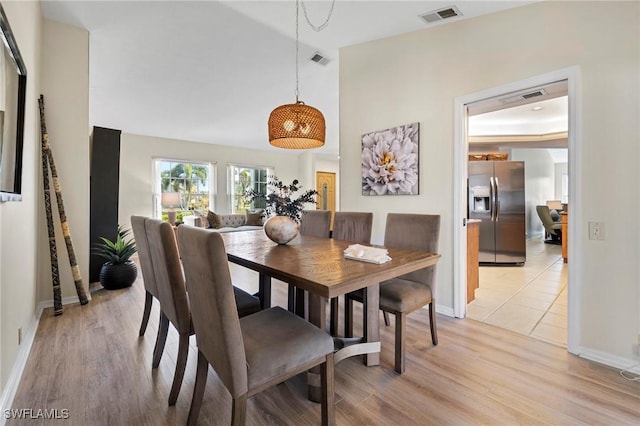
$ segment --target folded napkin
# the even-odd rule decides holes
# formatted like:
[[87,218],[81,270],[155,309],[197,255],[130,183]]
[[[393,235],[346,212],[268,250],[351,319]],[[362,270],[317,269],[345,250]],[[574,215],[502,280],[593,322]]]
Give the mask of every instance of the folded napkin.
[[380,264],[390,261],[391,259],[388,255],[388,250],[383,248],[379,248],[361,245],[359,244],[352,244],[344,250],[344,254],[345,258]]

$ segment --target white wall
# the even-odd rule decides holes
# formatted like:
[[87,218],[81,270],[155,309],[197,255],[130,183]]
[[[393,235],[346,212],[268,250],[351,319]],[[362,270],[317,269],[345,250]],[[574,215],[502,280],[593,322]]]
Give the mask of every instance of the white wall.
[[131,215],[153,216],[152,196],[153,188],[152,174],[153,160],[157,158],[166,158],[212,162],[216,164],[216,187],[215,210],[223,214],[230,213],[229,197],[227,195],[227,165],[234,164],[273,167],[278,178],[284,182],[290,182],[297,178],[305,188],[313,188],[315,183],[300,175],[297,152],[284,151],[278,152],[251,150],[240,148],[129,134],[123,132],[121,136],[119,206],[119,224],[129,227]]
[[[573,248],[570,257],[583,280],[578,284],[579,322],[577,340],[581,352],[609,359],[633,360],[632,347],[639,333],[640,291],[638,260],[640,256],[640,211],[638,191],[613,191],[623,181],[631,188],[638,187],[640,88],[639,2],[542,2],[408,34],[344,48],[340,52],[340,145],[342,185],[341,202],[342,210],[374,211],[373,242],[382,241],[385,217],[388,212],[438,213],[442,215],[440,247],[442,255],[438,268],[438,307],[442,312],[453,309],[453,240],[454,100],[459,97],[577,65],[581,72],[578,141],[576,186],[581,189],[580,210],[585,222],[577,225],[585,245]],[[360,134],[415,121],[420,121],[420,196],[363,197],[360,188]],[[590,241],[585,237],[589,220],[605,221],[606,241]]]
[[568,163],[555,163],[555,184],[554,193],[555,193],[554,200],[562,200],[562,175],[568,175]]
[[8,389],[17,378],[15,371],[19,356],[26,360],[25,345],[18,346],[18,328],[22,327],[24,336],[32,335],[35,331],[37,308],[36,267],[38,259],[37,238],[37,230],[39,222],[39,201],[43,195],[39,182],[40,158],[40,143],[39,116],[36,100],[40,90],[40,62],[42,25],[39,2],[6,2],[2,4],[27,68],[27,84],[24,138],[23,171],[22,189],[23,195],[21,202],[0,203],[0,386],[3,395],[2,402],[5,402]]
[[555,189],[555,169],[553,161],[551,157],[546,149],[511,149],[511,159],[515,161],[525,161],[525,193],[526,215],[526,226],[527,238],[530,238],[543,235],[544,228],[537,214],[536,206],[546,204],[547,200],[553,200]]
[[[43,19],[42,60],[42,92],[45,103],[45,116],[49,140],[59,178],[64,207],[78,267],[86,290],[89,279],[89,187],[90,183],[89,130],[89,76],[88,69],[89,47],[89,35],[86,30],[52,21]],[[60,278],[62,298],[76,298],[77,296],[64,238],[62,233],[53,186],[51,192]],[[43,202],[41,200],[39,243],[40,253],[39,300],[52,300],[50,257]],[[41,186],[38,190],[39,200],[43,199]]]

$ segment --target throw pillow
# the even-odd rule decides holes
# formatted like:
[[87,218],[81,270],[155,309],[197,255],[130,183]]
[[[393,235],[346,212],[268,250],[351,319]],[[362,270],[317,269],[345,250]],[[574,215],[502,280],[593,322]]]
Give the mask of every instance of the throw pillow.
[[549,213],[553,221],[559,221],[560,219],[561,218],[559,213],[555,209],[551,209]]
[[264,210],[260,209],[252,212],[251,212],[247,210],[246,212],[245,225],[252,226],[263,226],[262,219],[264,215]]
[[207,216],[208,214],[208,210],[206,213],[201,211],[196,210],[194,213],[195,216],[200,218],[200,227],[207,228],[209,228],[209,224]]
[[222,227],[222,223],[220,215],[217,214],[211,211],[209,211],[207,215],[208,223],[210,228],[218,229]]

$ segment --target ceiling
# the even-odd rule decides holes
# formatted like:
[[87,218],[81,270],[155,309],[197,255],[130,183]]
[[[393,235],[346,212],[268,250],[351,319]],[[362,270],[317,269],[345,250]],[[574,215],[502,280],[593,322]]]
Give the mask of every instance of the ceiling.
[[[87,29],[90,34],[90,124],[117,129],[130,133],[274,151],[267,140],[267,119],[273,107],[295,101],[295,1],[67,1],[49,0],[41,3],[45,18]],[[327,124],[327,144],[315,152],[338,155],[338,50],[342,47],[453,22],[528,4],[534,1],[349,1],[337,0],[328,27],[320,32],[312,31],[300,8],[300,100],[323,111]],[[317,26],[325,20],[331,7],[331,1],[305,1],[309,18]],[[428,24],[418,16],[454,4],[463,15],[443,21]],[[329,59],[329,64],[321,65],[308,60],[317,51]]]

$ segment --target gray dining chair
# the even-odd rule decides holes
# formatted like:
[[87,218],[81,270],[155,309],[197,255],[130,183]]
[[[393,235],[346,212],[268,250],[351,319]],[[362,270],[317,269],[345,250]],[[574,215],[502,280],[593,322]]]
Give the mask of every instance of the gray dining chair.
[[[303,214],[300,223],[300,235],[306,235],[324,238],[330,238],[331,210],[303,210]],[[305,317],[305,292],[296,288],[294,283],[289,283],[288,288],[288,311],[295,312],[300,316]]]
[[[438,345],[435,306],[436,294],[435,265],[389,280],[380,283],[380,309],[395,316],[395,371],[401,374],[405,371],[405,342],[406,316],[428,304],[431,336],[433,345]],[[440,215],[408,214],[389,213],[387,217],[384,242],[384,246],[432,252],[438,252],[440,221]],[[364,291],[357,291],[345,295],[345,336],[349,337],[353,336],[353,300],[364,302]]]
[[[348,241],[354,243],[362,243],[369,244],[371,239],[373,213],[367,212],[336,212],[334,216],[334,221],[332,234],[332,238],[339,240]],[[331,299],[330,314],[330,334],[335,336],[338,331],[338,325],[339,299],[336,297]]]
[[145,289],[145,303],[142,320],[139,332],[139,337],[145,334],[154,298],[158,298],[157,288],[155,278],[145,226],[146,217],[133,215],[131,218],[131,225],[135,241]]
[[178,232],[178,238],[182,253],[187,286],[198,350],[196,379],[187,424],[192,425],[197,423],[206,385],[208,366],[211,365],[232,397],[232,408],[231,423],[236,426],[245,424],[248,398],[266,389],[315,366],[320,366],[321,398],[321,420],[323,425],[335,424],[334,368],[333,353],[334,345],[331,336],[301,318],[279,307],[269,308],[240,319],[233,303],[232,286],[224,244],[221,236],[217,233],[187,226]]
[[173,324],[179,335],[179,345],[174,378],[169,397],[169,405],[175,405],[180,390],[188,356],[189,336],[193,334],[190,312],[182,270],[175,240],[174,228],[168,223],[157,219],[146,218],[145,226],[156,282],[160,304],[160,323],[152,365],[156,369],[160,362],[166,341],[169,323]]
[[[166,342],[169,323],[173,324],[179,335],[179,344],[174,377],[169,397],[169,405],[175,405],[181,386],[188,356],[189,337],[194,333],[181,263],[174,229],[170,224],[156,219],[146,218],[145,223],[146,234],[150,251],[150,256],[154,271],[160,304],[160,322],[157,339],[152,362],[152,368],[158,368]],[[259,299],[233,285],[234,300],[237,312],[241,316],[249,315],[260,310],[260,303]]]

